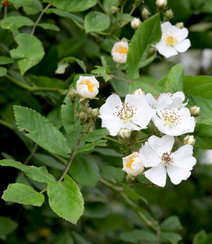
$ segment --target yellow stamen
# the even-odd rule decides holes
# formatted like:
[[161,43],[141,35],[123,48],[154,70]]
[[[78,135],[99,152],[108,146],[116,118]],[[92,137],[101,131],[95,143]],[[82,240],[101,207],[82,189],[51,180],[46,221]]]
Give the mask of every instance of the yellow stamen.
[[178,43],[177,37],[173,34],[175,33],[169,32],[165,35],[165,37],[164,38],[166,43],[169,45],[174,45]]
[[88,91],[92,93],[93,91],[94,84],[93,84],[88,80],[87,79],[84,83],[84,81],[80,82],[80,85],[84,85],[82,84],[87,85],[88,89]]
[[117,48],[116,51],[117,52],[120,54],[125,53],[123,54],[127,54],[128,49],[125,47],[119,46],[118,50]]
[[133,154],[132,157],[129,157],[130,161],[126,164],[126,167],[130,168],[134,173],[133,167],[132,169],[132,164],[134,161],[133,157],[134,159],[135,157]]

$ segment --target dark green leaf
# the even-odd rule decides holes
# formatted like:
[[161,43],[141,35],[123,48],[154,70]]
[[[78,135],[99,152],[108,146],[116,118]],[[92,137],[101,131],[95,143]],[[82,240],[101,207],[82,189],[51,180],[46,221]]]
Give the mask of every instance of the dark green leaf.
[[179,234],[175,233],[170,233],[162,232],[160,236],[161,240],[166,243],[177,244],[178,244],[181,239],[182,241],[182,238]]
[[1,27],[4,29],[8,29],[12,31],[14,31],[18,29],[23,26],[33,26],[34,22],[30,19],[26,17],[22,16],[10,16],[6,18],[4,18],[1,22]]
[[75,243],[80,244],[88,244],[84,238],[76,232],[74,231],[71,232],[71,233],[75,240]]
[[57,26],[53,24],[47,23],[42,23],[37,25],[43,28],[43,29],[47,29],[56,31],[60,31],[60,28]]
[[104,218],[110,213],[110,209],[107,204],[106,204],[102,202],[89,202],[85,204],[85,210],[83,215],[90,218]]
[[119,237],[122,240],[126,242],[133,243],[137,244],[139,240],[146,240],[150,242],[156,242],[157,240],[157,236],[151,232],[147,230],[134,230],[130,232],[122,232]]
[[65,70],[69,65],[69,63],[72,63],[76,61],[80,67],[81,67],[85,74],[86,72],[86,67],[83,62],[83,61],[80,60],[76,58],[72,57],[67,57],[63,59],[58,63],[58,67],[55,73],[58,74],[62,74],[66,71]]
[[0,77],[5,76],[7,73],[7,69],[3,67],[0,67]]
[[8,57],[5,57],[1,56],[0,59],[0,65],[2,65],[14,63],[14,60]]
[[69,235],[71,234],[66,233],[65,234],[59,235],[55,240],[53,243],[54,244],[74,244],[73,238]]
[[101,176],[102,176],[108,180],[114,183],[117,183],[123,181],[124,175],[125,175],[124,170],[123,172],[121,168],[117,168],[113,166],[107,165],[101,165],[100,168],[100,172]]
[[43,8],[41,2],[38,0],[32,0],[28,1],[24,0],[14,0],[10,2],[15,6],[13,7],[18,8],[23,7],[24,12],[29,15],[34,14],[36,14],[40,12]]
[[161,225],[161,230],[164,231],[170,231],[181,230],[182,228],[179,218],[176,216],[172,216],[170,217],[169,217],[162,222]]
[[92,143],[88,143],[79,149],[78,149],[76,153],[78,154],[78,153],[92,150],[94,147],[99,146],[107,146],[107,140],[100,140],[96,141]]
[[87,134],[81,138],[82,141],[91,142],[97,141],[98,140],[105,136],[109,135],[109,133],[107,129],[100,129],[96,130]]
[[111,84],[115,91],[120,97],[124,97],[128,94],[129,84],[129,83],[122,80],[115,78],[118,77],[125,80],[126,78],[122,72],[120,71],[114,71],[113,74],[116,77],[113,77],[110,81]]
[[205,231],[203,230],[201,231],[196,234],[195,235],[193,239],[193,240],[192,244],[200,244],[203,239],[207,236]]
[[66,167],[64,167],[66,166],[58,162],[55,158],[45,154],[37,153],[34,156],[34,158],[43,164],[50,167],[51,168],[57,169],[60,170],[65,170]]
[[7,235],[13,232],[18,226],[18,224],[12,220],[6,217],[0,217],[0,235]]

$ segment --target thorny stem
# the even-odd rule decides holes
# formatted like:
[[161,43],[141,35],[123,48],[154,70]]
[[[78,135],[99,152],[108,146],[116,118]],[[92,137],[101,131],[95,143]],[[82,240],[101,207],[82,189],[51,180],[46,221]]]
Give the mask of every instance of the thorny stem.
[[24,163],[24,165],[27,165],[30,160],[34,155],[38,147],[38,143],[37,145],[36,143],[31,153],[26,159]]
[[52,4],[48,4],[42,11],[39,16],[33,27],[31,34],[32,35],[33,35],[36,27],[42,17],[44,13],[51,5]]

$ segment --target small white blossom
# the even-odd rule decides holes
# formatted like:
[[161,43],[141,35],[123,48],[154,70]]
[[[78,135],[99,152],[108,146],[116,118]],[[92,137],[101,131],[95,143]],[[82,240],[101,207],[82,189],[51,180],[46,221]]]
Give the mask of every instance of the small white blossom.
[[139,151],[144,167],[151,168],[144,173],[147,179],[148,179],[155,184],[161,187],[164,187],[166,183],[166,173],[168,174],[173,184],[179,184],[182,180],[186,180],[190,176],[192,168],[196,163],[196,159],[192,156],[193,152],[193,147],[190,145],[185,145],[181,147],[176,151],[172,153],[171,152],[175,140],[174,137],[168,136],[166,135],[161,138],[155,136],[151,136],[145,144]]
[[162,37],[160,41],[156,45],[156,47],[159,53],[163,55],[167,58],[178,54],[178,52],[182,53],[186,51],[191,46],[190,41],[191,40],[185,38],[188,36],[188,31],[185,27],[181,29],[173,25],[172,26],[170,22],[166,22],[162,24],[161,25],[162,33]]
[[126,42],[121,41],[116,43],[115,43],[112,49],[111,54],[114,61],[118,63],[126,63],[128,48],[128,43]]
[[151,119],[156,113],[155,109],[152,109],[147,102],[145,95],[141,94],[137,95],[130,94],[126,95],[125,102],[123,103],[118,95],[113,94],[107,98],[106,102],[100,109],[100,116],[99,116],[102,120],[102,127],[106,127],[111,135],[113,136],[117,135],[121,128],[125,128],[129,130],[140,130],[146,128]]
[[98,91],[99,85],[99,83],[94,76],[80,76],[79,79],[76,84],[76,89],[79,95],[80,94],[82,97],[87,98],[93,98],[98,94],[99,90]]
[[123,159],[123,168],[122,170],[126,172],[129,175],[136,176],[142,173],[142,172],[144,168],[142,161],[139,154],[140,153],[134,152],[128,156],[123,158],[122,161]]
[[131,22],[131,27],[135,30],[140,26],[142,22],[141,21],[139,18],[134,18]]

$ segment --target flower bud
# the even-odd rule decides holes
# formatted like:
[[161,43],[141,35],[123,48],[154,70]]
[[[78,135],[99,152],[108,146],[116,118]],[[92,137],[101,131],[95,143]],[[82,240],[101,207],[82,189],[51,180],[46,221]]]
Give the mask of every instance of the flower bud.
[[184,137],[183,141],[184,145],[192,145],[193,146],[194,145],[196,140],[195,141],[193,134],[192,136],[188,135]]
[[144,20],[148,19],[151,14],[146,8],[144,8],[141,14]]
[[195,117],[199,116],[200,112],[200,107],[196,106],[193,106],[189,108],[191,115]]
[[184,23],[182,22],[178,22],[180,23],[176,23],[175,26],[181,29],[185,28],[184,27]]
[[164,20],[167,21],[174,17],[173,11],[171,9],[167,10],[164,14]]
[[100,114],[99,109],[100,108],[95,108],[93,109],[92,110],[92,117],[96,117]]
[[9,1],[3,1],[3,5],[6,6],[10,5],[9,4]]
[[139,153],[135,152],[128,156],[123,158],[123,166],[122,170],[126,172],[127,172],[127,174],[132,176],[136,176],[142,173],[144,169],[144,167],[140,157]]
[[110,8],[110,12],[113,14],[117,13],[119,10],[119,8],[115,6],[111,6]]
[[140,89],[135,90],[133,93],[133,95],[136,95],[145,94],[142,89],[138,88]]
[[78,81],[77,82],[76,87],[78,94],[85,98],[93,98],[98,94],[99,90],[98,91],[99,86],[99,82],[96,80],[94,76],[87,76],[89,77],[84,76],[80,76]]
[[134,18],[131,22],[131,27],[135,30],[139,27],[142,22],[141,21],[139,18]]
[[123,41],[119,41],[121,42],[116,42],[113,47],[111,53],[113,60],[118,63],[126,63],[128,48],[128,43]]
[[131,134],[131,131],[130,130],[126,128],[122,128],[119,132],[118,134],[121,139],[129,138]]
[[161,9],[165,8],[167,4],[167,0],[157,0],[156,3],[157,7],[160,9]]

